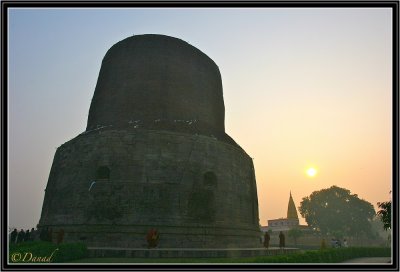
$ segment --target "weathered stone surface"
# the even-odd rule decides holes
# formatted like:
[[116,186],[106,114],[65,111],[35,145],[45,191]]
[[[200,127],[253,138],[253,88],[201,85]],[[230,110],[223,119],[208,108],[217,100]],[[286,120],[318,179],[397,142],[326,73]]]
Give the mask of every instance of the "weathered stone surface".
[[160,35],[140,35],[127,38],[119,42],[110,48],[104,58],[89,113],[87,130],[95,129],[99,126],[137,126],[143,128],[178,130],[186,130],[201,133],[224,133],[224,107],[221,77],[217,65],[207,56],[198,49],[179,39]]
[[258,247],[260,238],[256,184],[252,160],[224,131],[224,111],[220,75],[214,62],[198,50],[178,39],[157,35],[146,35],[125,39],[111,48],[104,59],[89,115],[87,131],[59,147],[56,152],[49,178],[39,226],[65,230],[65,241],[85,241],[89,246],[146,247],[145,233],[151,228],[156,228],[160,234],[159,247],[170,248],[239,248]]
[[[208,239],[207,245],[218,247],[232,245],[252,246],[259,240],[258,220],[258,206],[253,165],[251,159],[242,149],[206,136],[198,135],[187,135],[174,132],[133,129],[129,131],[113,131],[101,130],[83,134],[59,147],[55,155],[52,171],[46,191],[46,195],[40,225],[63,227],[69,237],[77,239],[86,236],[91,245],[104,244],[118,246],[122,242],[127,246],[143,246],[145,233],[150,227],[155,227],[161,232],[160,247],[164,242],[169,246],[199,247]],[[113,238],[104,236],[104,232],[121,232]],[[129,144],[133,138],[137,140],[133,144]],[[88,237],[99,234],[96,239]]]
[[120,258],[128,257],[129,258],[228,258],[268,256],[286,255],[300,252],[298,248],[286,248],[282,249],[278,248],[271,248],[267,249],[263,248],[217,249],[184,249],[186,248],[178,249],[132,249],[110,248],[89,248],[88,253],[90,257],[97,258],[109,257]]

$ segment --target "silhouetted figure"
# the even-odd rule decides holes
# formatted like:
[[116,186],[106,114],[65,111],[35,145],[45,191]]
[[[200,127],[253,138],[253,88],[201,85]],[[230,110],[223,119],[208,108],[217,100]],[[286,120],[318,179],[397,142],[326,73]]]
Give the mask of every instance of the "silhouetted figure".
[[327,245],[326,247],[326,243],[325,239],[322,239],[321,244],[321,250],[322,250],[326,249]]
[[52,242],[53,238],[53,232],[52,228],[49,228],[48,232],[47,241]]
[[148,245],[149,248],[152,248],[157,246],[158,245],[159,235],[157,230],[153,228],[148,231],[146,238]]
[[15,229],[11,232],[10,243],[14,243],[12,244],[16,243],[16,240],[18,233],[17,229]]
[[347,240],[345,239],[344,238],[343,245],[343,246],[347,248],[348,246]]
[[280,248],[284,248],[285,246],[285,236],[282,231],[280,231],[279,238],[279,246]]
[[41,241],[46,241],[51,242],[52,240],[52,229],[48,227],[44,228],[42,228],[40,232],[39,237]]
[[25,237],[25,233],[23,229],[21,229],[21,230],[18,234],[17,239],[17,243],[20,243],[24,241]]
[[36,238],[36,232],[33,227],[32,229],[31,227],[30,236],[30,241],[34,241]]
[[336,246],[336,240],[333,238],[332,237],[330,243],[332,248],[335,248]]
[[28,229],[25,234],[24,240],[25,242],[30,241],[31,237],[30,230]]
[[265,248],[269,248],[270,238],[270,236],[268,232],[266,232],[264,236],[264,246]]
[[39,238],[41,241],[47,241],[47,237],[48,229],[46,226],[46,228],[42,228],[40,231]]
[[59,230],[59,231],[57,235],[57,244],[58,244],[62,243],[64,236],[65,233],[63,229]]
[[336,248],[341,247],[341,244],[339,239],[333,238],[332,237],[331,244],[333,248]]

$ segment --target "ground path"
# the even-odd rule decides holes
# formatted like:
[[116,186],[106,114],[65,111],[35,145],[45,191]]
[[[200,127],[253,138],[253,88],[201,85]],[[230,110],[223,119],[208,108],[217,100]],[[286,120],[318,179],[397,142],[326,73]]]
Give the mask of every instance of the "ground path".
[[341,263],[377,263],[381,264],[386,263],[391,263],[391,257],[364,257],[362,258],[358,258],[347,260]]

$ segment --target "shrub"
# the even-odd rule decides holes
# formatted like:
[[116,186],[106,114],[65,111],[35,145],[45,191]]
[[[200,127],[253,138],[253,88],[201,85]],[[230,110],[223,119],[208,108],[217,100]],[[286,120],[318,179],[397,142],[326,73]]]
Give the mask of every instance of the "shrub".
[[264,263],[336,263],[344,261],[350,259],[362,257],[390,257],[391,253],[390,248],[386,248],[368,247],[363,248],[340,248],[320,250],[312,250],[306,251],[302,253],[296,253],[288,255],[273,256],[263,257],[258,257],[255,262]]

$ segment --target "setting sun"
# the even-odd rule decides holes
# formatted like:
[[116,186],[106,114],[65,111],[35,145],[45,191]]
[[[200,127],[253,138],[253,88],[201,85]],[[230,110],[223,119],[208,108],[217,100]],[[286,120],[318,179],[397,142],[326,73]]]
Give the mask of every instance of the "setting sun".
[[310,169],[306,169],[308,170],[306,171],[308,176],[313,177],[317,174],[317,170],[314,168],[308,168]]
[[[297,232],[288,238],[288,230],[299,225],[300,231],[310,233],[319,228],[310,223],[310,230],[302,229],[311,221],[300,215],[299,208],[303,199],[333,186],[345,189],[367,201],[378,211],[378,203],[390,201],[395,193],[393,126],[393,55],[394,23],[398,8],[389,3],[373,8],[365,8],[360,1],[360,7],[314,8],[310,5],[286,8],[254,7],[237,9],[226,6],[205,8],[175,7],[117,9],[113,8],[51,9],[42,6],[32,9],[9,7],[4,25],[9,25],[6,40],[8,80],[4,90],[8,95],[8,107],[4,107],[10,126],[5,129],[9,154],[7,161],[7,227],[18,232],[39,226],[59,232],[51,221],[65,220],[63,242],[87,237],[82,243],[101,245],[100,241],[108,241],[104,233],[113,233],[109,247],[148,247],[147,235],[155,229],[160,236],[157,247],[207,247],[214,244],[209,232],[217,235],[215,247],[232,248],[237,235],[238,248],[265,247],[259,240],[259,223],[264,231],[273,230],[267,250],[278,246],[280,228],[286,237],[285,248],[321,248],[322,233],[309,240],[306,233],[296,241]],[[348,225],[340,223],[334,235],[327,236],[326,247],[330,247],[331,238],[348,238],[348,246],[373,245],[372,239],[352,238],[346,232]],[[372,226],[382,239],[377,245],[388,245],[387,233],[377,219]],[[95,233],[80,235],[76,222],[98,229]],[[62,193],[65,187],[80,192],[68,198]],[[292,209],[288,219],[288,202],[291,194],[297,214]],[[80,43],[65,37],[67,32],[80,37]],[[63,185],[56,182],[55,190],[44,190],[57,178]],[[189,233],[201,233],[207,224],[207,233],[198,237]],[[52,164],[58,169],[56,175],[50,175]],[[143,224],[150,217],[154,219],[148,227]],[[255,243],[248,237],[258,232]],[[186,239],[173,242],[177,234]],[[68,223],[67,210],[74,222]],[[238,233],[239,222],[245,229]],[[187,221],[189,228],[180,228]],[[48,43],[49,32],[53,42]]]

